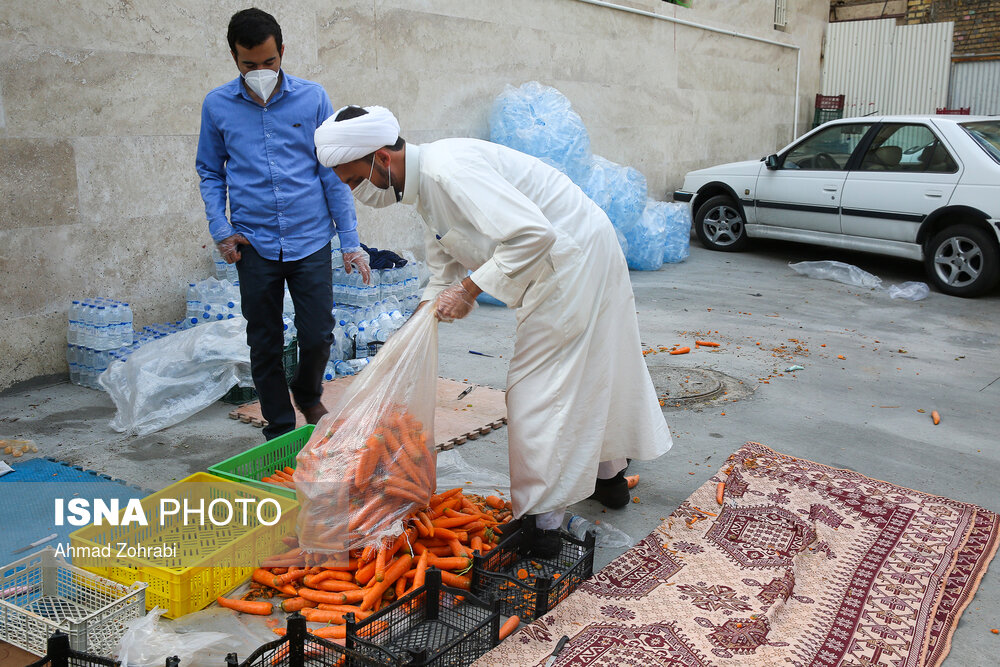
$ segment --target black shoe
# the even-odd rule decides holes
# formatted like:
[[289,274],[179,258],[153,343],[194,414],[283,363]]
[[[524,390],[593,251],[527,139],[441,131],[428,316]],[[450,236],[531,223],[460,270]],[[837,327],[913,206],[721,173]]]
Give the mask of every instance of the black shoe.
[[609,509],[620,509],[626,506],[631,500],[630,493],[627,482],[625,479],[625,470],[621,470],[615,477],[608,479],[597,479],[595,485],[595,490],[589,498],[596,500]]
[[562,539],[559,529],[545,530],[535,529],[534,534],[529,537],[529,555],[541,559],[552,559],[557,557],[561,551]]

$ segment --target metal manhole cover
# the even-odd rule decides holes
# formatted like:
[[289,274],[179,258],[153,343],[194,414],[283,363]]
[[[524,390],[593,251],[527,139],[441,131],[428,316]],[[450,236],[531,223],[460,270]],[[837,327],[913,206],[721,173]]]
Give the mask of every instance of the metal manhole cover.
[[753,392],[737,379],[719,372],[705,369],[648,364],[648,369],[662,407],[679,407],[693,403],[710,401],[724,395],[728,401],[738,400]]

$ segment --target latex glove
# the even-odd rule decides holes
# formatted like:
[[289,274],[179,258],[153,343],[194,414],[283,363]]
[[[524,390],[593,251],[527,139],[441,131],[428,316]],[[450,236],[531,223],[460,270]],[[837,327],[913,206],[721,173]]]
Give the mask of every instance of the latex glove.
[[342,253],[345,271],[348,275],[356,268],[361,275],[365,284],[370,284],[371,270],[369,264],[369,256],[364,250],[360,249],[353,251],[346,251]]
[[241,259],[241,254],[238,248],[239,245],[250,245],[249,241],[239,232],[228,237],[217,243],[217,249],[224,260],[229,264],[233,264]]
[[463,318],[469,314],[476,306],[476,298],[462,282],[445,289],[437,296],[436,315],[440,321],[449,322]]

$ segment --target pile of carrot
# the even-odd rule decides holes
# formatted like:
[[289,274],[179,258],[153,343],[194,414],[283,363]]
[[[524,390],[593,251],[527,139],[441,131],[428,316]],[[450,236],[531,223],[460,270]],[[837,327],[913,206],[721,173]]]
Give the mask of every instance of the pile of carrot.
[[314,442],[310,441],[297,457],[297,468],[290,473],[287,468],[271,477],[272,483],[294,482],[300,503],[299,533],[300,543],[314,550],[338,552],[364,545],[374,535],[386,533],[396,521],[429,504],[436,484],[435,459],[422,423],[406,410],[398,408],[386,410],[378,416],[374,427],[365,426],[363,435],[356,420],[337,419],[328,432]]
[[[250,591],[240,600],[218,598],[219,604],[245,613],[271,615],[274,606],[260,598],[279,598],[277,605],[284,612],[300,611],[310,622],[324,623],[323,627],[309,630],[317,636],[337,640],[345,638],[345,614],[352,611],[359,622],[385,604],[396,600],[423,585],[427,570],[432,567],[441,570],[443,585],[468,590],[471,584],[470,570],[474,553],[485,554],[499,542],[505,524],[512,519],[511,504],[496,496],[466,495],[460,487],[432,496],[406,518],[404,531],[394,538],[382,540],[378,545],[350,551],[342,561],[332,560],[325,554],[311,553],[302,548],[295,537],[285,538],[291,550],[266,560],[253,573]],[[284,629],[274,630],[281,635]]]

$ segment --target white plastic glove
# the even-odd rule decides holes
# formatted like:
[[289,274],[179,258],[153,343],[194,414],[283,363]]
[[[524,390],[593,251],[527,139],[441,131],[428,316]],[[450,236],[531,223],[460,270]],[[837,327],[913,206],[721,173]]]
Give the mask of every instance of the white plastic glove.
[[349,274],[356,268],[361,275],[365,284],[370,284],[371,269],[369,263],[369,256],[364,250],[359,248],[357,250],[343,251],[342,254],[345,272]]
[[[445,322],[451,322],[457,319],[461,319],[468,315],[476,306],[476,295],[469,290],[463,282],[446,288],[437,296],[436,315],[439,320]],[[477,288],[473,285],[473,291],[480,292]]]
[[222,258],[229,264],[233,264],[241,259],[241,254],[238,248],[239,245],[249,245],[249,241],[240,233],[236,233],[228,237],[217,243],[217,248]]

